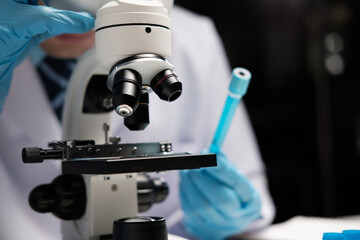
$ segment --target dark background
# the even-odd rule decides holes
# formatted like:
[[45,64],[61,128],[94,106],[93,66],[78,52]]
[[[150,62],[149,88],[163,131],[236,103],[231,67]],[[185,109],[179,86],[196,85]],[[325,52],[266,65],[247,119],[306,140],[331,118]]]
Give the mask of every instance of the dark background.
[[245,98],[245,102],[257,136],[263,158],[266,164],[270,190],[277,208],[276,222],[284,221],[296,215],[333,217],[338,216],[360,214],[360,196],[359,191],[360,171],[360,80],[357,71],[360,67],[357,60],[359,56],[359,22],[358,1],[283,0],[253,0],[245,1],[227,0],[219,1],[197,0],[176,0],[176,3],[198,13],[209,16],[213,19],[225,45],[232,67],[242,66],[249,69],[253,75],[252,82]]

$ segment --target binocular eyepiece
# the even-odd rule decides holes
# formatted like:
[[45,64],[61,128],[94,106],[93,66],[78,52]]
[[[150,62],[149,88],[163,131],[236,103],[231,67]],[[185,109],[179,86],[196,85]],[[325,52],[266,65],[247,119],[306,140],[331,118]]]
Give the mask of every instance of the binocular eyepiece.
[[133,69],[123,68],[125,69],[121,69],[114,74],[113,80],[113,84],[112,88],[113,96],[112,102],[115,110],[118,114],[124,117],[127,117],[133,114],[133,112],[139,107],[140,94],[147,92],[146,86],[150,86],[154,92],[158,95],[160,99],[171,102],[177,99],[181,95],[182,91],[182,83],[178,79],[177,75],[170,69],[166,69],[161,71],[157,74],[153,78],[150,82],[150,84],[144,83],[142,77],[140,73]]

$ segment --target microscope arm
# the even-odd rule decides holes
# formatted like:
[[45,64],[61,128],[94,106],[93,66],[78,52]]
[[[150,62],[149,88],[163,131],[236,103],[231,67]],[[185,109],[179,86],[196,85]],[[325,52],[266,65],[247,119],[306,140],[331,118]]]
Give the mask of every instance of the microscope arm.
[[96,59],[95,49],[89,49],[81,58],[77,64],[71,77],[67,90],[64,105],[62,122],[63,126],[62,135],[62,140],[69,140],[73,139],[80,140],[87,140],[91,139],[99,143],[105,143],[103,124],[110,124],[112,105],[108,106],[110,100],[106,94],[99,91],[99,94],[104,94],[102,101],[97,103],[87,103],[94,105],[104,105],[99,107],[105,108],[102,113],[83,111],[85,107],[85,100],[92,101],[86,98],[86,94],[90,80],[105,85],[104,81],[107,79],[107,72],[101,67],[99,65]]

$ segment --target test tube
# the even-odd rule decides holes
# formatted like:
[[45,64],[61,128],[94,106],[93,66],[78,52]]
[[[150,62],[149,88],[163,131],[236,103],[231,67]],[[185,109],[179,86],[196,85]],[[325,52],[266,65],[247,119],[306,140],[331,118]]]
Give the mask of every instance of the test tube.
[[251,77],[251,73],[247,69],[243,68],[235,68],[232,72],[232,78],[229,87],[229,91],[221,117],[210,148],[210,152],[215,153],[219,153],[222,145],[229,129],[231,122],[238,105],[242,98],[246,94],[250,81]]
[[323,233],[323,237],[322,240],[345,240],[345,239],[342,233],[328,232],[327,233]]
[[343,234],[345,238],[345,240],[359,240],[360,238],[360,229],[358,230],[345,230],[344,229]]

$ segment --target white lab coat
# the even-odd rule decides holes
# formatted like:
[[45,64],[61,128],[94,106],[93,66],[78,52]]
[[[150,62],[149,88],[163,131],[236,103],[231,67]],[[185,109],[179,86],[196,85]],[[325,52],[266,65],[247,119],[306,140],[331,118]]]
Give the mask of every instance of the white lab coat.
[[[122,118],[114,114],[111,126],[112,134],[121,136],[123,142],[172,141],[174,152],[192,151],[196,153],[209,146],[219,119],[225,99],[230,76],[229,66],[220,41],[212,22],[207,18],[193,14],[178,7],[173,7],[172,16],[173,64],[178,75],[183,84],[183,94],[177,101],[169,103],[162,101],[152,92],[150,100],[150,125],[143,132],[131,132],[124,127]],[[61,239],[60,221],[50,214],[40,214],[31,210],[27,201],[28,195],[33,188],[41,184],[49,183],[60,174],[60,163],[55,161],[46,161],[40,164],[23,164],[21,158],[21,151],[23,147],[35,146],[45,148],[48,142],[61,139],[61,126],[52,109],[36,72],[29,58],[15,70],[12,85],[3,112],[0,117],[0,240],[50,240]],[[267,189],[263,165],[252,129],[244,105],[241,104],[236,114],[224,145],[224,149],[227,155],[250,180],[255,186],[262,196],[262,211],[263,219],[253,224],[251,228],[266,224],[272,220],[274,213],[274,208]],[[167,180],[170,187],[170,196],[162,203],[154,206],[146,215],[166,216],[169,229],[181,219],[181,211],[179,211],[178,180],[177,172],[173,171],[163,175]]]

